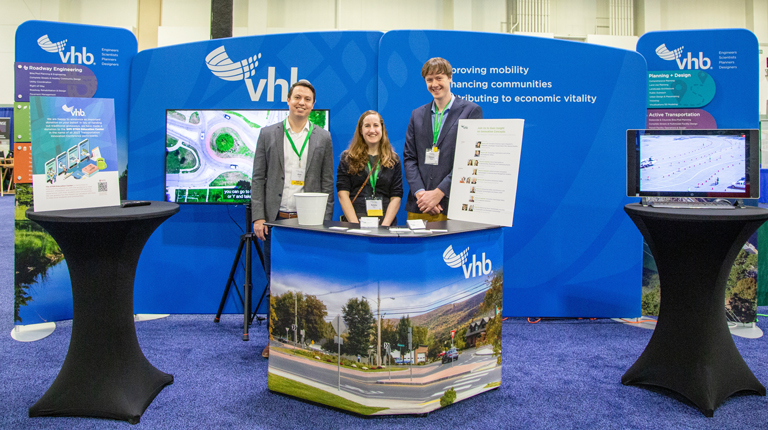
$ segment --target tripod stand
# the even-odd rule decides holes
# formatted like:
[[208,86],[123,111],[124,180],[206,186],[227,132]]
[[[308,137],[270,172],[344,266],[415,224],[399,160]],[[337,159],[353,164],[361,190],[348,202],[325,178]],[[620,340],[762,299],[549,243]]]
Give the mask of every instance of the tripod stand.
[[249,328],[269,289],[269,279],[268,279],[259,301],[253,313],[250,313],[251,305],[252,277],[252,256],[251,250],[254,245],[263,268],[265,265],[264,255],[252,230],[251,207],[248,203],[245,208],[246,210],[246,233],[240,236],[240,241],[222,297],[218,311],[214,319],[214,323],[219,323],[222,312],[231,287],[234,282],[234,275],[240,260],[242,252],[245,247],[245,270],[243,287],[244,291],[242,302],[244,316],[243,341],[249,341]]

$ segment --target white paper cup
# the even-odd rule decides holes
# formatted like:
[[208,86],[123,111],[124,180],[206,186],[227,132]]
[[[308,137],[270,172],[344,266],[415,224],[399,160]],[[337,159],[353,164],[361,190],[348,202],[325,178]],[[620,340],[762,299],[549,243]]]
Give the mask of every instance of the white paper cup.
[[326,193],[296,193],[295,195],[298,219],[298,225],[321,225],[323,224],[327,201],[329,195]]

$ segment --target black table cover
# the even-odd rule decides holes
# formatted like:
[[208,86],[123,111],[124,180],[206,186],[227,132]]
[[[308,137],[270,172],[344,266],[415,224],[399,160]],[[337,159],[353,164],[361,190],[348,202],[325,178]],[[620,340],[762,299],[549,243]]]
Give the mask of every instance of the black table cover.
[[142,414],[155,397],[165,386],[173,382],[173,376],[162,372],[151,365],[140,349],[135,330],[133,314],[133,292],[135,273],[141,252],[146,242],[157,227],[180,209],[176,203],[153,202],[149,205],[129,208],[111,207],[41,212],[27,211],[27,217],[44,227],[58,243],[65,257],[71,278],[73,297],[73,317],[71,338],[67,356],[57,377],[49,389],[29,410],[29,416],[83,416],[109,418],[138,423]]
[[699,209],[675,209],[644,207],[639,204],[625,205],[625,210],[642,234],[648,244],[657,265],[661,289],[661,304],[656,328],[645,350],[636,362],[622,377],[623,385],[646,385],[662,387],[677,392],[692,402],[707,417],[713,416],[714,410],[727,398],[738,391],[750,391],[765,396],[767,391],[747,366],[736,347],[728,327],[724,306],[726,282],[735,258],[746,241],[768,218],[768,210],[752,207],[729,210]]

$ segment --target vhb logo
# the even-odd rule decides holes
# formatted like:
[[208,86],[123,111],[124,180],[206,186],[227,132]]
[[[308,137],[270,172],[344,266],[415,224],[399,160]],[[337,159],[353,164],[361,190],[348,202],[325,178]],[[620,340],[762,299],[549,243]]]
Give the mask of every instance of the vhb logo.
[[258,65],[258,61],[261,57],[260,53],[238,62],[234,62],[229,58],[223,45],[208,54],[205,59],[206,65],[214,75],[224,80],[231,81],[235,81],[244,80],[252,101],[259,101],[265,88],[267,89],[267,102],[274,102],[275,89],[278,84],[281,88],[281,101],[287,101],[289,87],[298,81],[298,67],[291,67],[290,75],[290,83],[283,79],[276,79],[276,74],[275,67],[268,67],[267,79],[260,79],[255,90],[251,77],[255,74],[255,69]]
[[443,253],[443,260],[449,267],[454,268],[462,267],[466,279],[473,277],[489,274],[492,270],[492,264],[491,260],[485,258],[485,253],[482,253],[480,262],[477,258],[476,254],[473,254],[471,263],[467,266],[469,248],[467,248],[459,254],[456,255],[450,244]]
[[69,113],[73,116],[85,116],[85,112],[81,109],[78,109],[74,107],[70,107],[65,104],[61,107],[64,111]]
[[71,46],[70,51],[66,53],[64,51],[68,39],[58,42],[51,42],[47,35],[42,35],[37,41],[38,45],[45,51],[53,53],[58,53],[63,63],[80,64],[90,65],[94,63],[94,58],[93,54],[87,52],[85,47],[82,48],[82,52],[77,52],[75,47]]
[[656,50],[657,55],[662,59],[670,61],[675,61],[680,69],[709,69],[711,66],[711,60],[708,58],[703,56],[703,52],[699,52],[698,58],[694,58],[689,51],[687,57],[681,60],[683,46],[680,47],[670,52],[664,44],[661,44]]

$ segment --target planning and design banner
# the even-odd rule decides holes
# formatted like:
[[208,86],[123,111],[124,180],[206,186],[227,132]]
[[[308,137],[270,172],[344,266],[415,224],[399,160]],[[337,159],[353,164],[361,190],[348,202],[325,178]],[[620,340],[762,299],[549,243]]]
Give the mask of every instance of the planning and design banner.
[[270,390],[364,415],[422,414],[501,386],[501,335],[503,276],[502,266],[503,236],[501,229],[416,238],[376,238],[274,227],[272,240],[271,333],[268,386]]
[[[759,128],[759,85],[758,40],[753,33],[744,29],[718,29],[652,32],[647,33],[638,40],[637,49],[646,59],[648,67],[647,129],[740,129]],[[739,253],[727,281],[725,303],[726,314],[729,321],[745,323],[755,322],[757,310],[757,268],[758,250],[756,233],[748,241]],[[643,242],[642,315],[658,315],[661,291],[656,265],[647,244]],[[709,183],[721,186],[725,190],[739,186],[741,175],[734,176],[726,170],[719,174],[713,173]],[[730,157],[737,160],[746,156],[742,153]],[[712,153],[720,157],[728,153]],[[706,162],[714,162],[711,157]]]
[[693,30],[648,32],[638,39],[637,51],[645,57],[648,66],[647,129],[704,129],[757,128],[759,119],[758,62],[758,40],[752,32],[744,29],[717,29],[713,30]]
[[35,211],[44,211],[120,205],[113,99],[50,97],[32,96],[30,104],[32,143],[31,148],[33,163],[33,198]]
[[514,211],[522,144],[524,120],[516,119],[463,119],[459,121],[453,172],[454,179],[451,184],[448,215],[451,219],[512,227]]
[[[29,324],[68,319],[72,317],[71,285],[67,265],[56,242],[38,225],[26,219],[25,210],[33,207],[33,162],[30,148],[31,134],[30,98],[34,96],[54,96],[85,100],[93,97],[113,100],[112,143],[117,156],[113,163],[106,161],[110,170],[116,171],[119,177],[119,189],[110,186],[109,193],[126,196],[128,149],[128,112],[130,67],[137,50],[137,39],[128,29],[43,21],[27,21],[17,27],[15,37],[14,131],[17,171],[23,173],[15,176],[16,183],[14,319],[17,324]],[[67,151],[75,145],[79,145],[84,138],[74,142],[62,143],[60,149]],[[62,184],[65,179],[58,176],[57,166],[56,184]],[[88,180],[80,179],[75,188]],[[50,157],[43,160],[43,170]],[[65,181],[74,180],[71,174]],[[67,172],[73,172],[67,164]]]
[[[581,317],[586,316],[623,317],[640,315],[640,290],[636,284],[642,269],[637,250],[643,240],[622,207],[636,200],[626,197],[626,129],[644,128],[646,100],[646,63],[637,52],[567,41],[517,35],[452,31],[388,31],[381,39],[379,58],[379,107],[395,150],[401,154],[411,111],[433,100],[420,73],[423,65],[430,57],[444,57],[453,67],[451,90],[455,95],[479,104],[486,119],[523,118],[525,143],[521,151],[513,227],[504,228],[505,316]],[[462,178],[454,172],[453,182]]]

